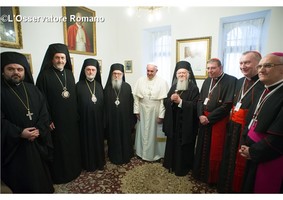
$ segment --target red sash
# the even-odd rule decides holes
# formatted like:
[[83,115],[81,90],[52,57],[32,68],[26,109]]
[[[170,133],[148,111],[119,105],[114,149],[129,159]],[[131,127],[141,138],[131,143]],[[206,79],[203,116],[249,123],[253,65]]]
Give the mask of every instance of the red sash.
[[[244,172],[246,164],[246,159],[240,155],[241,154],[237,151],[235,163],[234,175],[233,179],[232,188],[233,192],[240,192],[241,190],[243,180]],[[236,112],[233,112],[231,117],[231,120],[236,123],[241,124],[242,130],[241,130],[239,138],[241,138],[242,132],[244,127],[246,123],[245,119],[248,112],[248,109],[240,109]],[[234,110],[234,106],[232,109],[232,111]]]
[[[220,165],[222,158],[223,151],[225,139],[226,129],[226,124],[227,124],[229,120],[229,116],[227,116],[213,125],[212,127],[211,136],[210,156],[209,161],[209,176],[208,183],[217,183],[219,177]],[[206,117],[207,116],[209,115],[209,112],[205,111],[204,113]]]

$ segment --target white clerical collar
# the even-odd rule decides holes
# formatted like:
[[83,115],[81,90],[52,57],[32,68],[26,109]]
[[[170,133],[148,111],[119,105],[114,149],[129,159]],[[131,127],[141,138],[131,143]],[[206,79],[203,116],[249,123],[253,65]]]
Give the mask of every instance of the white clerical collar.
[[77,22],[76,25],[80,28],[82,28],[82,25],[79,25]]
[[277,82],[270,85],[265,85],[265,88],[268,88],[274,86],[283,82],[283,79],[282,79]]

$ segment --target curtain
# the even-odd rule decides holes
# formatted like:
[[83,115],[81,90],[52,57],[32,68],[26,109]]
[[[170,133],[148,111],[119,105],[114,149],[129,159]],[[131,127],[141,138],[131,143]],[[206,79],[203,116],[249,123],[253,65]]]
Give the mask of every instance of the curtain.
[[157,30],[153,32],[151,32],[152,48],[152,53],[151,57],[153,62],[157,64],[158,68],[158,72],[157,75],[161,77],[167,81],[170,86],[171,84],[170,80],[171,78],[170,73],[171,53],[171,29],[169,28],[167,29]]
[[243,76],[239,68],[239,60],[243,52],[250,50],[254,50],[261,51],[261,46],[264,18],[258,18],[254,19],[236,22],[230,23],[225,23],[223,26],[223,34],[225,38],[223,64],[225,72],[238,78]]

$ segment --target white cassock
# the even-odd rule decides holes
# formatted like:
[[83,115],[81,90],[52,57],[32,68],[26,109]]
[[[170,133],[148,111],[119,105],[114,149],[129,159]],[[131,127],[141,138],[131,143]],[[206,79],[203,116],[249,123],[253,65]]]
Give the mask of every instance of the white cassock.
[[78,28],[76,38],[76,50],[79,51],[86,51],[86,38],[84,30],[83,30],[82,26],[81,26],[77,24]]
[[150,161],[154,161],[164,157],[165,148],[166,142],[166,137],[162,129],[162,124],[157,124],[157,118],[164,118],[165,110],[163,103],[163,99],[167,97],[168,85],[166,81],[159,77],[155,76],[151,81],[147,77],[143,77],[138,80],[133,90],[134,100],[134,114],[140,114],[140,118],[136,125],[136,131],[135,144],[136,154],[144,160]]

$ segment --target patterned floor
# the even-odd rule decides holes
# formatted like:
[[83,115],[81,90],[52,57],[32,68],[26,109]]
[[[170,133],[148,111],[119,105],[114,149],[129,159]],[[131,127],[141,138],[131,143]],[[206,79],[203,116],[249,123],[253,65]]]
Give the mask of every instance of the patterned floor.
[[156,162],[146,162],[135,157],[132,158],[130,163],[123,165],[115,165],[107,161],[104,171],[86,172],[84,170],[78,178],[66,184],[55,185],[55,193],[67,193],[80,194],[84,193],[115,194],[142,194],[140,193],[153,194],[163,193],[170,194],[183,194],[206,193],[216,193],[216,189],[208,186],[205,184],[197,181],[192,178],[191,173],[184,177],[178,177],[168,172],[162,165],[162,163]]

